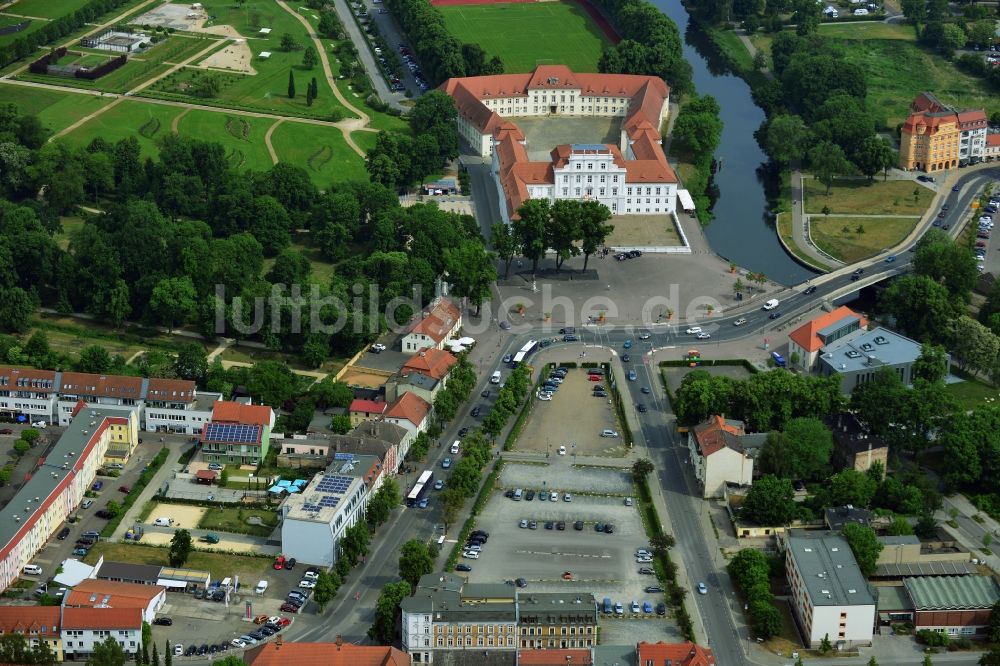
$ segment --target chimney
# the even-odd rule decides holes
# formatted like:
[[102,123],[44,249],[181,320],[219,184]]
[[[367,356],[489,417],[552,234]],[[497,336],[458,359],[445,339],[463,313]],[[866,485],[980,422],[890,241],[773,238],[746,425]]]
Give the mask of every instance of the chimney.
[[274,644],[276,649],[280,649],[283,644],[281,634],[278,634],[275,640]]
[[337,647],[337,649],[339,652],[344,642],[342,637],[343,636],[338,634],[336,637],[335,643]]

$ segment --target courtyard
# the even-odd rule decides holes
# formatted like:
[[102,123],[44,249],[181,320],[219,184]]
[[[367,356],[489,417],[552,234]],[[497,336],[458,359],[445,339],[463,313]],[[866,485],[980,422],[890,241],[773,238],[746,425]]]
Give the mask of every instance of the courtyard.
[[581,143],[619,144],[622,117],[602,117],[560,116],[548,116],[512,117],[508,119],[518,126],[525,135],[529,159],[536,161],[550,161],[552,149],[559,145]]

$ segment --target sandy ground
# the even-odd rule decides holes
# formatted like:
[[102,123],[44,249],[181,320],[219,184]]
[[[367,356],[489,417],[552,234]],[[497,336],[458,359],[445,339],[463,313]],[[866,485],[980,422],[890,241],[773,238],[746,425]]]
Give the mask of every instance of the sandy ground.
[[382,386],[385,382],[386,377],[381,375],[372,374],[356,370],[350,370],[339,379],[344,382],[352,386],[375,388]]
[[[258,548],[253,544],[231,541],[222,538],[218,544],[210,544],[195,540],[195,547],[199,550],[211,551],[240,552],[258,552]],[[159,545],[169,545],[173,535],[161,533],[147,533],[143,535],[142,544]]]
[[231,25],[215,25],[208,27],[203,26],[208,17],[204,10],[192,11],[188,5],[172,4],[168,2],[139,16],[134,22],[142,25],[146,24],[171,28],[178,30],[208,33],[238,39],[243,37]]
[[168,517],[173,518],[174,522],[172,527],[176,528],[195,529],[206,511],[206,508],[183,505],[177,505],[166,503],[158,503],[150,514],[146,521],[147,524],[152,524],[155,519],[161,517]]
[[206,68],[222,69],[242,72],[250,74],[257,74],[251,64],[252,52],[245,40],[240,39],[228,45],[223,49],[209,56],[198,64],[199,67]]

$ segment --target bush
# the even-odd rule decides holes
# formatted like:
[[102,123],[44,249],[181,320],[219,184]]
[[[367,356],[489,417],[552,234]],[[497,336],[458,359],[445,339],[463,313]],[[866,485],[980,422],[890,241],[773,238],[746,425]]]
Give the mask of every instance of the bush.
[[917,641],[930,647],[948,647],[950,642],[949,636],[944,632],[926,629],[923,629],[916,632],[916,637]]

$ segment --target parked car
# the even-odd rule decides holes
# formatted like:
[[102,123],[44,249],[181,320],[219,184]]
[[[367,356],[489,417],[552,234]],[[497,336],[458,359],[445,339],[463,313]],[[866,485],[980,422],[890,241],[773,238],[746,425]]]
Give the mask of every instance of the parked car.
[[61,540],[65,540],[69,536],[70,532],[70,527],[65,527],[57,534],[57,539]]
[[156,617],[153,622],[154,625],[165,626],[172,626],[172,619],[169,617]]

